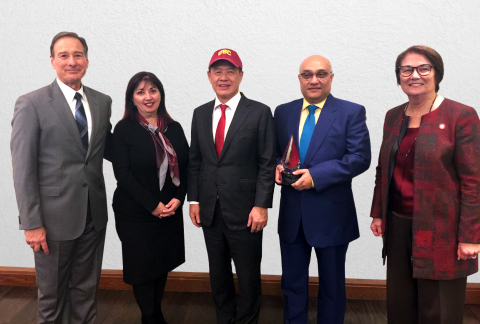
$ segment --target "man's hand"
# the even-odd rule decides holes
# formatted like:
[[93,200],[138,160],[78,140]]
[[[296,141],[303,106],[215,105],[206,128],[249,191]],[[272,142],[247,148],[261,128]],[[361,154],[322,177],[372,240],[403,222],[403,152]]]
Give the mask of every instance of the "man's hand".
[[381,218],[373,218],[370,227],[374,235],[378,237],[378,236],[382,237],[383,236],[382,225],[383,222]]
[[250,227],[251,225],[251,231],[252,233],[260,231],[267,225],[268,217],[268,213],[267,208],[265,208],[254,206],[251,211],[249,215],[249,218],[247,226]]
[[457,255],[457,259],[460,260],[475,259],[480,251],[480,244],[465,243],[459,242],[458,244]]
[[311,189],[313,187],[312,182],[312,178],[310,173],[308,169],[300,169],[298,170],[293,172],[294,175],[300,175],[301,173],[301,177],[294,183],[292,185],[293,188],[299,191]]
[[181,204],[180,200],[176,199],[177,198],[172,198],[170,202],[167,204],[162,212],[159,217],[166,217],[174,215],[176,210],[180,205]]
[[190,204],[190,208],[189,213],[192,223],[197,227],[201,227],[200,216],[200,208],[199,204]]
[[275,175],[275,180],[277,184],[281,184],[282,182],[282,175],[283,167],[280,163],[276,168]]
[[44,227],[43,226],[41,227],[30,230],[25,230],[25,240],[35,252],[37,252],[41,249],[43,250],[45,254],[49,254],[49,251],[48,246],[46,240],[46,231]]

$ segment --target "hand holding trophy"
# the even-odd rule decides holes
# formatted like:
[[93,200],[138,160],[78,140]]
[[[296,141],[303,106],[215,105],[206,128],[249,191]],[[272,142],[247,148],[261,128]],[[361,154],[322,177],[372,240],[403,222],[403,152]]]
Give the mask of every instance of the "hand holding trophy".
[[281,164],[283,168],[282,173],[282,185],[290,185],[297,181],[302,175],[293,175],[293,172],[300,169],[300,161],[299,156],[294,142],[293,135],[288,144],[281,161]]

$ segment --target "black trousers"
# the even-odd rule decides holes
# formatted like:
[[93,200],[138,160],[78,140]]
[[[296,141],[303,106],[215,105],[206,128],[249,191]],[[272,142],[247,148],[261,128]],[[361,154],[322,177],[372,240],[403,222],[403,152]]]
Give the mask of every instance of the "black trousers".
[[[223,219],[218,200],[217,201],[213,221],[210,227],[203,227],[204,234],[209,261],[211,287],[215,305],[218,324],[249,323],[258,323],[261,300],[261,282],[260,267],[262,255],[262,241],[263,231],[251,233],[249,228],[243,230],[235,231],[228,229]],[[238,279],[239,291],[238,299],[235,290],[232,268],[233,259]]]
[[428,324],[432,323],[439,324],[454,324],[463,323],[463,317],[467,277],[451,280],[433,280],[413,278],[413,270],[411,262],[413,237],[412,236],[412,220],[394,215],[389,212],[387,223],[387,315],[389,324],[408,324],[413,323]]
[[166,323],[162,313],[161,304],[168,275],[168,273],[159,276],[156,280],[140,285],[133,285],[133,290],[134,296],[141,311],[142,315],[142,324],[162,324]]

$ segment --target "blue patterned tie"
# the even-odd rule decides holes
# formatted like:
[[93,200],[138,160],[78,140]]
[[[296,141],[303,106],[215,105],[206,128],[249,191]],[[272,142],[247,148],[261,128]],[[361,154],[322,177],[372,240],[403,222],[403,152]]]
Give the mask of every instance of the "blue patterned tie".
[[75,116],[76,122],[80,135],[83,145],[86,151],[88,148],[88,125],[84,108],[82,101],[82,95],[78,92],[76,92],[74,97],[77,101],[75,109]]
[[308,149],[315,127],[315,111],[318,107],[314,105],[309,105],[308,107],[309,113],[304,124],[304,125],[300,141],[300,145],[299,154],[300,160],[303,166],[304,162]]

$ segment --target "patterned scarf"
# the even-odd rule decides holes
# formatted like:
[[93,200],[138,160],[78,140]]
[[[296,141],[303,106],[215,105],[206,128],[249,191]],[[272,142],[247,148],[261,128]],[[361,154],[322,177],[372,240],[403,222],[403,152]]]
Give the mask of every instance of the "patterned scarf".
[[162,118],[158,117],[157,123],[158,127],[152,125],[138,112],[139,121],[140,125],[149,131],[152,137],[155,146],[156,154],[156,160],[158,172],[159,180],[159,186],[161,191],[165,182],[165,177],[167,165],[163,164],[165,157],[165,153],[167,154],[168,164],[168,168],[173,184],[178,187],[180,184],[180,180],[178,162],[176,153],[173,148],[168,138],[159,130],[164,128],[164,121]]

